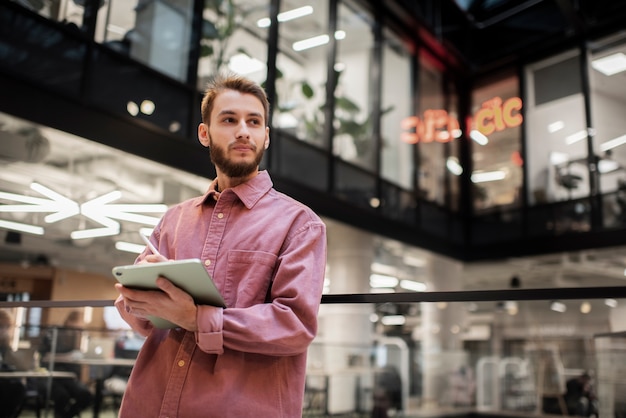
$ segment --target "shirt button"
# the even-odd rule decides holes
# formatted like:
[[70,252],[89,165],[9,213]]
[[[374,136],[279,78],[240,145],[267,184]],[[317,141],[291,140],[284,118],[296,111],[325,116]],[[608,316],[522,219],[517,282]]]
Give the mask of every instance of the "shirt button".
[[204,266],[209,266],[211,263],[211,261],[207,259],[208,260],[205,260],[204,264],[206,265]]
[[222,219],[224,216],[224,214],[222,213],[218,213],[217,217],[220,219]]
[[185,365],[185,361],[183,360],[179,360],[178,362],[178,366],[181,367],[183,367]]

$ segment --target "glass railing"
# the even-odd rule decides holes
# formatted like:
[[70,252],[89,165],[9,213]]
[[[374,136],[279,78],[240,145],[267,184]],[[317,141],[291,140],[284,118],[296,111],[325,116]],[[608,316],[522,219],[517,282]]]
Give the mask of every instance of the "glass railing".
[[[626,413],[626,316],[626,287],[527,289],[482,291],[376,294],[324,295],[320,311],[318,335],[309,347],[303,416],[406,417],[430,416],[435,417],[571,415],[584,407],[597,409],[598,417],[619,417]],[[30,394],[19,416],[28,417],[54,409],[53,385],[61,379],[74,379],[90,391],[91,401],[81,416],[115,417],[123,395],[125,384],[143,339],[128,329],[109,300],[79,301],[24,301],[0,302],[0,307],[17,319],[10,338],[11,354],[3,359],[14,362],[0,374],[3,382],[12,377],[26,383]],[[583,375],[588,375],[589,397],[570,396],[573,387],[580,384]],[[78,315],[79,323],[66,322],[71,315]]]

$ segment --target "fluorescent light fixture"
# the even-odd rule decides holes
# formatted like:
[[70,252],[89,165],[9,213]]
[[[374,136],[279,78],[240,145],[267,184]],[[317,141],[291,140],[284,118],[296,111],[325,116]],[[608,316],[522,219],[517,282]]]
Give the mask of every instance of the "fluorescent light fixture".
[[458,160],[456,157],[450,156],[446,161],[446,166],[449,171],[453,174],[457,176],[461,175],[463,173],[463,169]]
[[115,248],[118,250],[133,253],[140,254],[145,249],[145,245],[141,244],[142,245],[123,241],[117,241],[115,244]]
[[404,325],[406,322],[406,318],[402,315],[386,315],[388,316],[383,316],[381,319],[381,323],[384,325],[391,326],[395,326]]
[[611,76],[621,72],[626,71],[626,55],[620,52],[614,54],[593,60],[591,64],[593,68],[607,76]]
[[409,280],[401,280],[400,283],[400,287],[406,290],[414,291],[415,292],[422,292],[426,291],[427,287],[425,283]]
[[[309,15],[313,13],[313,6],[304,6],[299,8],[294,9],[284,12],[278,14],[277,18],[279,22],[284,22],[292,20]],[[272,24],[270,18],[262,18],[257,21],[257,26],[263,28],[268,27]]]
[[609,298],[605,299],[605,305],[611,308],[616,308],[618,304],[617,300],[612,298]]
[[604,152],[622,145],[626,143],[626,135],[623,135],[607,141],[601,144],[600,145],[600,150]]
[[83,230],[79,230],[71,232],[70,237],[75,240],[91,238],[107,236],[112,236],[120,234],[120,228],[118,223],[113,221],[116,225],[112,225],[107,227],[101,228],[96,228]]
[[587,130],[581,130],[573,134],[569,135],[565,138],[565,141],[567,145],[571,145],[582,140],[587,138],[588,134]]
[[377,262],[373,262],[371,265],[371,270],[375,273],[377,273],[390,276],[394,276],[397,274],[397,270],[395,267]]
[[426,266],[427,263],[425,259],[420,257],[419,257],[406,254],[402,256],[403,263],[410,266],[417,267],[422,267]]
[[239,74],[244,75],[251,74],[256,72],[265,69],[265,64],[259,60],[242,53],[239,53],[230,58],[228,65],[229,69]]
[[470,138],[480,145],[487,145],[489,141],[487,136],[486,136],[477,130],[471,130],[470,133]]
[[[115,219],[144,224],[154,227],[158,224],[160,218],[132,212],[157,213],[161,214],[168,210],[166,204],[108,204],[122,197],[122,192],[116,190],[97,197],[80,205],[76,202],[39,183],[33,182],[30,186],[32,190],[44,195],[48,199],[4,192],[0,192],[0,199],[15,201],[24,204],[8,204],[0,205],[0,212],[25,213],[38,213],[53,212],[44,217],[44,222],[53,223],[77,215],[81,214],[101,225],[101,227],[87,230],[79,230],[71,233],[72,239],[79,239],[120,234],[120,224]],[[44,231],[43,227],[13,222],[3,221],[5,228],[41,235]],[[153,230],[149,227],[148,234]]]
[[565,153],[557,152],[551,152],[550,155],[550,163],[553,165],[559,165],[564,163],[568,161],[569,159],[569,155]]
[[[328,35],[324,34],[309,38],[299,41],[293,43],[292,48],[296,51],[301,51],[315,47],[323,45],[328,43],[330,39]],[[344,39],[346,35],[344,31],[336,31],[334,37],[338,40]]]
[[296,51],[300,51],[308,49],[326,44],[329,42],[329,35],[320,35],[314,37],[299,41],[293,43],[292,48]]
[[559,131],[563,129],[565,125],[563,121],[555,121],[557,122],[550,123],[547,128],[548,132],[550,133],[554,133]]
[[37,235],[44,235],[44,228],[38,226],[20,223],[10,221],[0,220],[0,228],[3,228],[32,234]]
[[604,174],[609,173],[618,169],[619,167],[619,163],[613,160],[611,160],[601,159],[598,163],[598,171],[602,174]]
[[396,277],[378,274],[370,274],[370,286],[373,288],[392,288],[397,286],[399,281]]
[[505,172],[500,170],[495,171],[487,172],[477,172],[471,175],[471,181],[474,183],[478,183],[503,180],[506,176]]
[[550,309],[553,311],[561,313],[564,313],[567,309],[566,305],[564,303],[557,301],[553,301],[550,306]]

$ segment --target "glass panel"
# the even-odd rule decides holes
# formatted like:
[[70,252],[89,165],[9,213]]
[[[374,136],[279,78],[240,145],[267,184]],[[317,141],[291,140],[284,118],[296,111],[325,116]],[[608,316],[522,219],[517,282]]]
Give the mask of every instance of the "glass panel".
[[402,138],[402,123],[403,119],[413,114],[411,72],[411,57],[409,52],[398,36],[389,31],[385,31],[385,35],[383,55],[382,88],[382,108],[383,114],[381,124],[382,139],[383,143],[381,151],[381,176],[387,180],[411,191],[414,187],[413,181],[414,159],[414,146]]
[[83,72],[86,50],[84,43],[75,37],[74,33],[65,28],[42,19],[35,19],[25,14],[23,10],[3,4],[0,13],[0,31],[2,38],[0,68],[10,74],[35,81],[40,85],[54,90],[63,94],[75,97],[79,95]]
[[447,186],[446,191],[447,195],[446,202],[446,206],[453,212],[458,212],[460,208],[461,196],[461,176],[462,170],[461,163],[461,141],[460,137],[461,133],[457,124],[460,119],[458,109],[458,95],[456,91],[455,83],[451,80],[447,81],[447,92],[449,99],[449,118],[448,133],[450,136],[450,141],[446,143],[444,150],[446,157],[446,170]]
[[626,213],[626,202],[623,195],[626,191],[626,133],[626,121],[623,116],[626,109],[626,91],[623,80],[626,69],[623,65],[614,69],[607,69],[604,64],[611,59],[625,59],[626,47],[626,40],[622,37],[617,39],[611,38],[594,43],[591,51],[590,62],[591,100],[592,118],[595,135],[593,141],[594,152],[598,160],[599,188],[601,193],[616,193],[613,200],[605,203],[604,210],[605,226],[611,226],[624,225]]
[[475,210],[479,213],[494,207],[520,207],[520,194],[523,178],[523,163],[520,152],[521,142],[521,126],[522,120],[521,111],[522,103],[519,97],[519,81],[516,75],[506,74],[487,81],[472,92],[472,123],[471,127],[473,172],[471,178],[473,185],[473,200]]
[[415,123],[414,127],[418,143],[419,161],[418,184],[420,196],[426,200],[443,205],[445,201],[445,184],[444,177],[446,169],[445,164],[445,147],[442,140],[449,141],[449,137],[439,138],[441,134],[447,135],[447,113],[445,109],[445,100],[443,88],[443,75],[438,64],[426,51],[422,50],[420,54],[419,83],[418,91],[419,97],[419,119]]
[[583,96],[581,92],[580,70],[578,52],[573,51],[530,65],[525,70],[526,91],[525,116],[525,124],[527,142],[526,159],[528,186],[528,201],[530,205],[584,197],[589,194],[589,172],[587,166],[587,136]]
[[126,117],[132,117],[146,121],[170,132],[186,136],[193,135],[195,144],[196,126],[190,127],[189,107],[190,95],[188,90],[181,89],[180,85],[171,80],[167,79],[144,67],[136,65],[97,45],[101,49],[94,53],[94,62],[92,66],[92,75],[87,94],[89,101],[99,107]]
[[108,2],[102,1],[98,12],[95,33],[95,40],[117,51],[149,66],[173,78],[183,82],[187,80],[193,16],[193,0],[172,0],[168,1],[156,0],[141,1],[112,0]]
[[372,209],[376,208],[381,204],[377,196],[376,187],[376,178],[371,174],[357,167],[355,167],[344,162],[336,160],[336,178],[335,195],[348,201],[352,204],[363,208]]
[[351,2],[342,2],[339,8],[336,38],[338,42],[337,52],[337,60],[334,67],[338,78],[335,93],[335,99],[333,153],[344,160],[358,165],[371,171],[376,167],[375,160],[377,151],[372,132],[372,116],[370,86],[373,47],[372,18],[358,6],[353,6]]
[[320,191],[324,191],[328,189],[328,174],[329,170],[327,153],[311,145],[289,135],[280,130],[275,130],[272,136],[271,148],[273,149],[272,160],[274,166],[272,170],[287,179],[298,179],[298,183]]
[[82,26],[84,11],[84,1],[55,0],[53,1],[29,0],[10,0],[24,7],[31,11],[35,12],[46,18],[60,22],[64,22],[68,24],[68,26],[78,27]]
[[[582,376],[588,375],[600,416],[618,416],[626,410],[625,386],[620,377],[625,372],[626,332],[623,310],[626,300],[597,292],[593,298],[520,300],[515,290],[504,292],[501,301],[488,292],[483,293],[490,299],[474,300],[479,294],[472,292],[438,292],[439,302],[418,302],[430,296],[398,287],[398,294],[392,295],[376,287],[376,302],[362,302],[368,295],[357,295],[348,303],[322,303],[318,317],[318,333],[308,349],[303,416],[470,416],[480,418],[506,415],[519,417],[544,414],[569,415],[579,404],[579,397],[572,398],[572,388]],[[128,329],[109,299],[90,301],[76,299],[69,304],[57,301],[58,307],[42,307],[35,304],[5,304],[0,297],[0,324],[4,370],[0,379],[28,376],[33,389],[43,397],[51,395],[48,388],[50,373],[57,378],[70,379],[96,401],[83,410],[81,416],[95,416],[96,411],[116,411],[128,377],[145,339]],[[115,290],[107,281],[89,280],[108,299]],[[80,297],[85,273],[65,277],[78,287],[73,294]]]
[[382,213],[385,217],[398,220],[410,225],[416,224],[416,207],[414,195],[407,191],[392,184],[382,181],[382,203]]
[[[73,413],[88,417],[103,416],[116,416],[129,377],[145,338],[129,329],[113,306],[97,307],[79,306],[74,308],[21,307],[4,309],[0,312],[0,325],[9,319],[15,325],[2,333],[8,333],[8,347],[2,347],[3,359],[2,373],[9,374],[0,377],[0,384],[4,392],[20,381],[28,389],[22,404],[20,416],[59,415],[60,407],[54,415],[54,404],[72,403]],[[3,411],[7,412],[9,399],[3,397]]]
[[266,25],[260,20],[269,18],[269,6],[267,0],[244,1],[236,0],[228,0],[212,1],[206,0],[203,16],[203,23],[201,45],[201,56],[198,69],[198,88],[204,90],[207,79],[216,73],[230,71],[243,75],[259,83],[263,83],[267,76],[267,29],[270,25]]
[[301,140],[322,148],[328,148],[327,140],[324,136],[324,118],[323,107],[326,95],[327,61],[328,48],[325,36],[328,31],[328,0],[317,1],[313,4],[305,0],[281,1],[281,13],[298,11],[299,17],[286,20],[283,16],[279,29],[276,90],[277,94],[277,101],[274,107],[274,126],[288,131]]

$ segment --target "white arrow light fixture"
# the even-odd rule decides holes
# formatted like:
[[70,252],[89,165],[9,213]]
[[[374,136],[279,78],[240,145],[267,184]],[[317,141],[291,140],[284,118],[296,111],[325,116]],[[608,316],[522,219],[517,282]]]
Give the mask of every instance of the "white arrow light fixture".
[[[138,213],[163,213],[167,210],[167,206],[163,204],[109,204],[122,196],[121,192],[114,191],[80,204],[38,183],[31,183],[31,189],[47,197],[47,199],[4,192],[0,192],[0,199],[23,203],[0,205],[0,212],[12,212],[41,213],[52,212],[43,219],[46,223],[54,223],[78,215],[82,215],[101,225],[102,227],[72,231],[70,235],[72,239],[82,239],[95,237],[116,235],[120,233],[120,223],[116,220],[120,220],[154,226],[158,223],[159,218]],[[40,235],[44,233],[44,228],[27,224],[0,220],[0,227]]]

